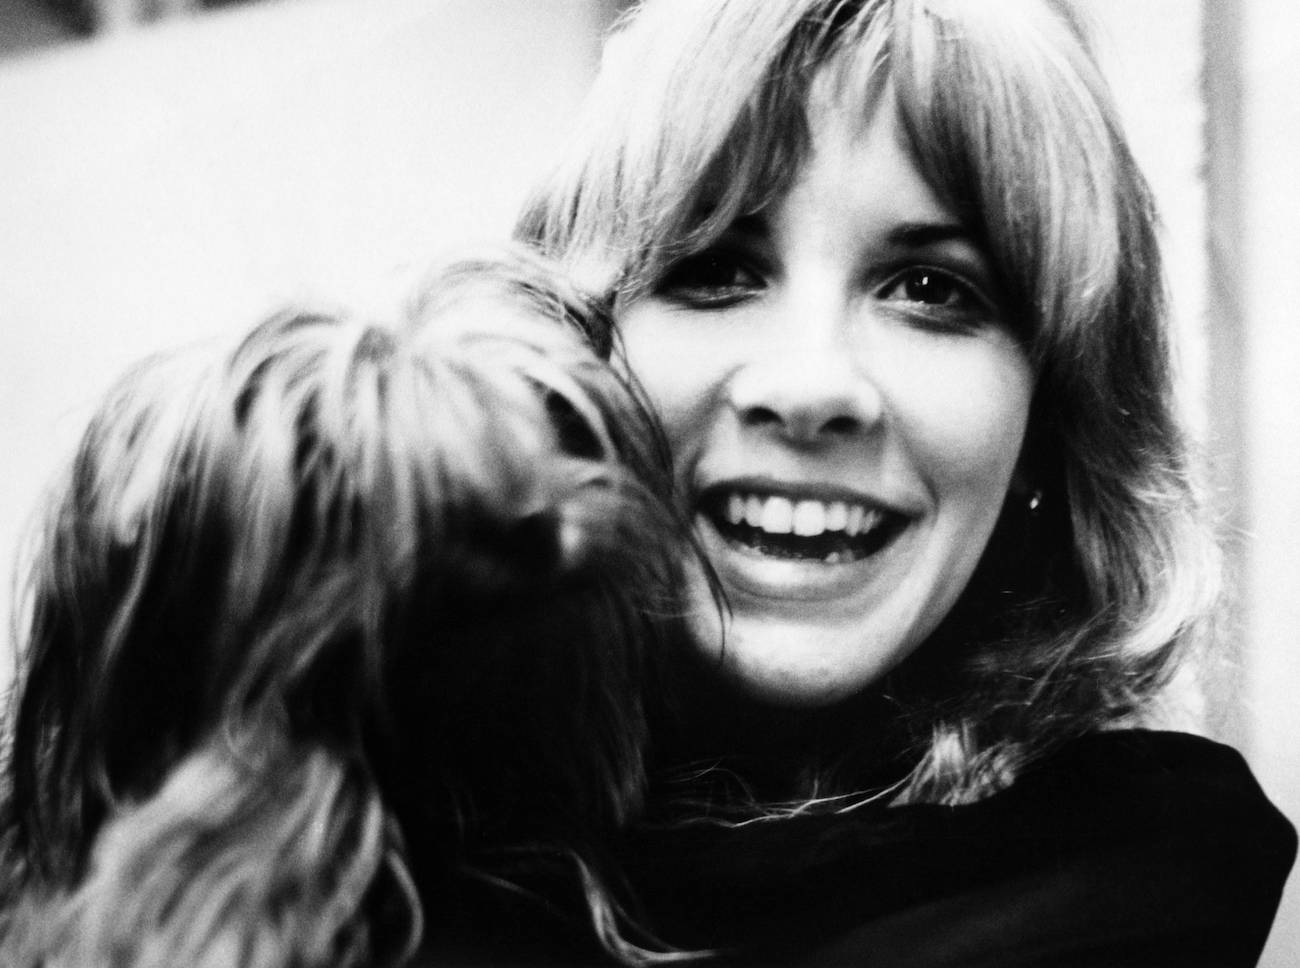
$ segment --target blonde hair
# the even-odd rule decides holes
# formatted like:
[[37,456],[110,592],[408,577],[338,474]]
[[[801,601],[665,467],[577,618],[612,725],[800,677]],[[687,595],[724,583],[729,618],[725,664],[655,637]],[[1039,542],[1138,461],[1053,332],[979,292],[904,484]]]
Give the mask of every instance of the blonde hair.
[[328,966],[404,964],[427,922],[437,939],[468,880],[528,890],[535,870],[572,882],[598,944],[627,964],[673,958],[649,949],[620,908],[602,840],[637,813],[643,791],[644,689],[669,647],[686,531],[670,505],[666,461],[655,426],[633,391],[592,349],[610,330],[599,309],[532,255],[468,260],[437,275],[407,326],[393,327],[322,312],[285,312],[258,326],[230,352],[207,347],[146,361],[115,386],[94,418],[52,504],[35,565],[5,776],[6,905],[0,927],[5,964]]
[[868,120],[884,97],[896,108],[918,169],[988,252],[1005,296],[1007,317],[1035,363],[1036,387],[1022,467],[1042,503],[1033,513],[1016,487],[970,586],[930,643],[887,684],[919,760],[901,799],[953,802],[979,797],[1005,784],[1023,764],[1079,733],[1130,721],[1152,705],[1185,646],[1198,638],[1217,595],[1217,553],[1197,501],[1187,443],[1174,410],[1156,220],[1150,193],[1127,148],[1114,106],[1076,9],[1061,0],[781,0],[652,0],[639,8],[610,41],[605,64],[569,148],[520,220],[519,235],[624,303],[646,294],[676,260],[709,246],[739,215],[761,209],[785,190],[807,153],[813,112],[829,108]]

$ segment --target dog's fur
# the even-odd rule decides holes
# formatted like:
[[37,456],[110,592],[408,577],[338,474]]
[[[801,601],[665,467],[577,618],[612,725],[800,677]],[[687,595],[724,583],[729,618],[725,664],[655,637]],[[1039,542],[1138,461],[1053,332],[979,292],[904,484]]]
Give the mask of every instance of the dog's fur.
[[4,837],[8,861],[3,951],[6,966],[251,967],[402,964],[468,882],[525,884],[533,866],[566,867],[601,945],[624,962],[654,957],[627,939],[598,845],[637,809],[643,782],[644,703],[671,620],[687,530],[671,509],[663,444],[635,393],[603,360],[611,333],[599,311],[526,256],[459,264],[431,284],[411,326],[390,329],[324,314],[286,313],[259,326],[230,353],[196,351],[148,361],[116,386],[92,422],[54,503],[37,557],[10,737]]

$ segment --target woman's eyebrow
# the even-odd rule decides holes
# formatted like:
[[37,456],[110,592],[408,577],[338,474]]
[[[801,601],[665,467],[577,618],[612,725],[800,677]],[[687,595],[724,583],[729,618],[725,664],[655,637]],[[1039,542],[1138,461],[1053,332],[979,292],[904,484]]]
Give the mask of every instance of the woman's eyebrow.
[[937,244],[954,241],[974,245],[974,241],[969,231],[958,222],[903,222],[891,228],[886,237],[887,242],[897,247],[921,248]]
[[768,238],[770,234],[770,228],[768,220],[762,213],[751,213],[739,217],[728,226],[725,235],[739,235],[750,239],[759,240]]

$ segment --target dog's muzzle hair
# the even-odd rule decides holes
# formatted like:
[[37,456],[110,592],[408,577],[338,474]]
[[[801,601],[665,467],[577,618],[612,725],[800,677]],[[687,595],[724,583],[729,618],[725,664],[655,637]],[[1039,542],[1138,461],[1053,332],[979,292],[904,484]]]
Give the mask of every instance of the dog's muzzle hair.
[[581,885],[600,944],[627,962],[654,958],[626,940],[601,868],[600,839],[636,813],[643,783],[644,697],[676,639],[678,574],[691,542],[671,500],[665,447],[635,390],[606,360],[613,334],[601,312],[535,262],[521,256],[464,263],[434,278],[406,328],[371,325],[327,314],[285,313],[259,326],[229,354],[185,353],[145,363],[115,388],[89,428],[52,511],[37,559],[11,746],[5,838],[11,855],[8,965],[365,965],[402,963],[422,930],[437,936],[466,879],[525,881],[532,866],[566,866]]

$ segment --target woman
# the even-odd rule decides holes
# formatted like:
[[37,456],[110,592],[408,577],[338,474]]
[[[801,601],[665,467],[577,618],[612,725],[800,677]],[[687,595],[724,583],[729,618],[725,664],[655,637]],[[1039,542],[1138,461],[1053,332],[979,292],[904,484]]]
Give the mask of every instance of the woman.
[[663,828],[632,845],[628,856],[652,917],[669,941],[751,960],[925,964],[1252,964],[1262,946],[1296,842],[1233,752],[1187,735],[1148,731],[1177,662],[1201,639],[1216,596],[1216,556],[1190,477],[1187,445],[1174,413],[1154,212],[1074,9],[1056,0],[649,0],[615,38],[569,152],[523,218],[519,232],[615,302],[620,358],[655,401],[667,431],[679,488],[726,601],[721,623],[704,572],[692,580],[696,655],[658,730]]

